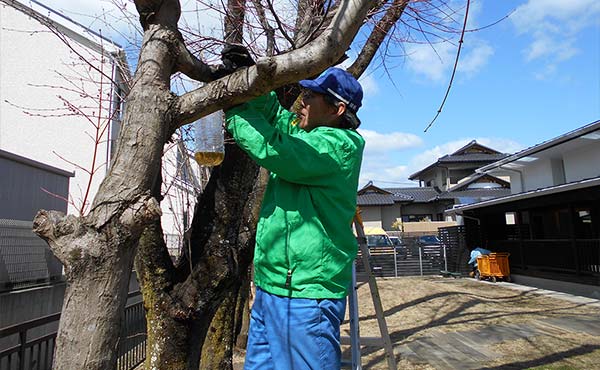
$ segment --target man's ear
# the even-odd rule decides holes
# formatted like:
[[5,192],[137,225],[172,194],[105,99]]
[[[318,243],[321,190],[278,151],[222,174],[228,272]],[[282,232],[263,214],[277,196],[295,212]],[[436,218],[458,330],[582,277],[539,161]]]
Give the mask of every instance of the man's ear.
[[345,112],[347,108],[346,109],[346,104],[342,102],[338,102],[336,106],[336,109],[335,114],[337,117],[341,117]]

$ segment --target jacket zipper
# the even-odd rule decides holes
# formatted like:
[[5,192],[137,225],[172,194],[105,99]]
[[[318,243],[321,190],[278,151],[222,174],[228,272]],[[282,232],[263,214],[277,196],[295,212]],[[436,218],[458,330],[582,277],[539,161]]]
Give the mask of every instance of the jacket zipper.
[[287,264],[288,268],[287,273],[285,285],[286,288],[291,289],[291,283],[293,270],[292,270],[289,245],[290,241],[290,231],[291,227],[288,221],[286,224],[287,227],[286,232],[286,241],[285,248],[286,252]]

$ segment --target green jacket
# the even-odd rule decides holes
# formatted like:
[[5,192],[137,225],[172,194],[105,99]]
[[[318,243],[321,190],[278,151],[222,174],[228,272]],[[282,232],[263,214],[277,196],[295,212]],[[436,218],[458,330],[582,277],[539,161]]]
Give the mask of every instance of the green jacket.
[[264,197],[257,229],[254,263],[254,277],[256,285],[269,293],[281,296],[316,299],[345,297],[351,281],[351,267],[357,251],[357,243],[351,228],[351,224],[356,208],[356,197],[364,140],[356,131],[326,127],[318,127],[308,132],[299,128],[297,116],[281,107],[274,92],[229,110],[226,114],[228,131],[232,134],[239,146],[249,154],[257,163],[271,172]]

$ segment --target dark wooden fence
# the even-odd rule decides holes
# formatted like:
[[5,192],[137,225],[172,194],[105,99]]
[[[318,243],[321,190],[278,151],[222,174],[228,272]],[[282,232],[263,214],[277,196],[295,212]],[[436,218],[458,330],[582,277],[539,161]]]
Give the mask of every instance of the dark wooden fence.
[[[28,331],[45,325],[56,324],[60,318],[60,313],[50,315],[0,329],[0,339],[7,339],[18,335],[18,344],[0,351],[0,370],[51,370],[57,331],[32,339],[28,339]],[[125,319],[119,343],[117,370],[123,370],[134,369],[145,360],[146,328],[145,314],[142,301],[126,305],[125,312]],[[140,297],[140,291],[130,293],[128,298]]]
[[489,247],[495,251],[507,252],[511,254],[509,260],[511,269],[522,274],[562,280],[585,284],[600,285],[600,240],[596,239],[533,239],[527,240],[522,239],[518,240],[490,240]]

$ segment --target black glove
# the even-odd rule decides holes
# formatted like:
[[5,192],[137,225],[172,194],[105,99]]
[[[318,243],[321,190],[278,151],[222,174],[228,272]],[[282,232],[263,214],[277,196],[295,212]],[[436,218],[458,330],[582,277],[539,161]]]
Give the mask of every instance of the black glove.
[[247,48],[239,44],[226,44],[221,53],[221,57],[222,63],[213,74],[215,78],[221,78],[234,72],[241,68],[255,65],[255,63]]

